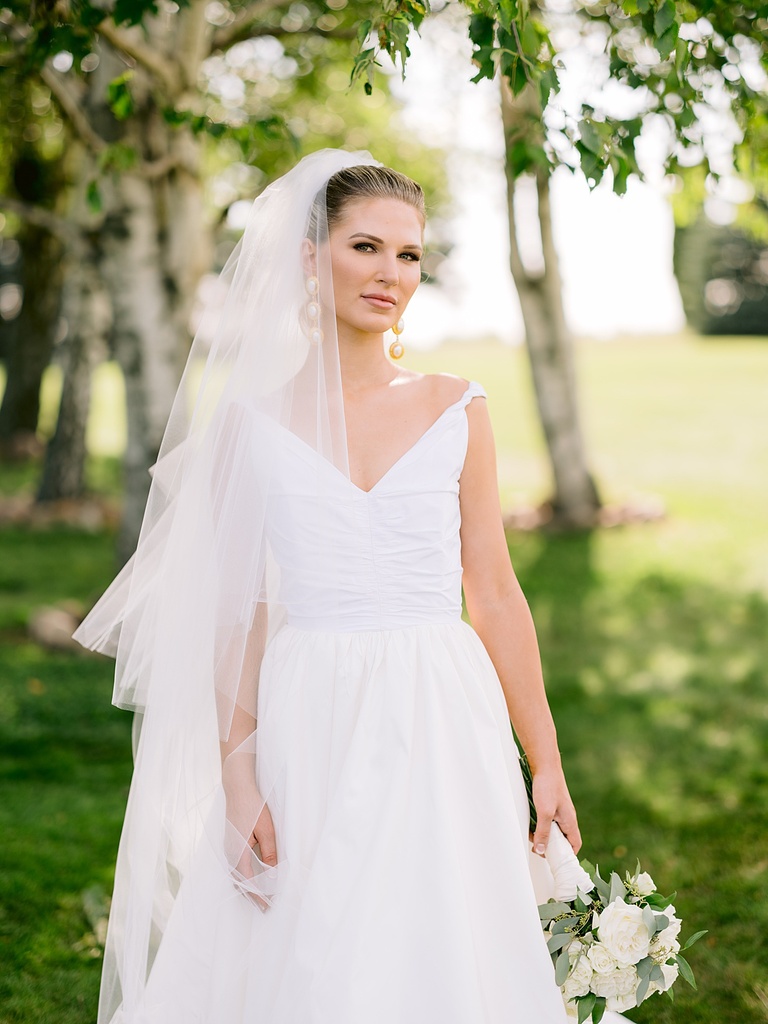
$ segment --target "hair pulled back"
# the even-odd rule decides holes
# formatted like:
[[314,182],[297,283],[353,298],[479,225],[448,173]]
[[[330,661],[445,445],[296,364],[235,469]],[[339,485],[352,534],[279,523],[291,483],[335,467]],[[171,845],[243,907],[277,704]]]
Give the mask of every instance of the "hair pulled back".
[[[425,220],[425,199],[421,186],[406,175],[384,166],[362,164],[344,168],[332,175],[326,184],[324,192],[326,212],[326,225],[317,225],[317,202],[313,207],[310,218],[309,234],[314,234],[319,228],[321,237],[325,235],[324,226],[329,232],[343,217],[347,207],[355,201],[370,199],[395,199],[411,205]],[[318,196],[318,201],[322,196],[322,191]]]

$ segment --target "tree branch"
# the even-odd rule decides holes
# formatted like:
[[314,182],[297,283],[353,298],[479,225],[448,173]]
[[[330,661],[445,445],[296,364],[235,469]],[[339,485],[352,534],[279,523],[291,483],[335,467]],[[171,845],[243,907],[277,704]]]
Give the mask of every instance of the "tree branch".
[[48,87],[58,103],[62,111],[80,138],[93,153],[100,154],[105,148],[107,144],[95,130],[79,105],[77,96],[73,93],[63,77],[46,63],[40,70],[41,79]]
[[81,232],[72,222],[43,207],[8,196],[0,194],[0,208],[5,209],[16,215],[28,223],[46,230],[58,238],[66,245],[78,247],[82,241]]
[[[211,53],[221,50],[226,50],[236,43],[258,35],[269,34],[258,30],[257,23],[273,11],[287,5],[285,0],[254,0],[241,10],[231,23],[218,29],[212,36],[210,49]],[[276,26],[270,34],[275,34]]]
[[138,34],[117,27],[111,19],[106,19],[98,25],[98,32],[112,47],[134,60],[159,81],[169,94],[177,95],[181,88],[181,77],[177,62],[168,55],[153,51],[150,47],[145,46]]

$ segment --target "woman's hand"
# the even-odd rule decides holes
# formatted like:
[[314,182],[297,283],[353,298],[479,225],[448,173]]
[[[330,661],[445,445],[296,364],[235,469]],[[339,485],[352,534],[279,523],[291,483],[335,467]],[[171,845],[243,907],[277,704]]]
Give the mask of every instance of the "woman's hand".
[[[244,879],[254,878],[253,861],[254,854],[263,863],[270,867],[277,866],[277,849],[274,825],[268,806],[255,787],[251,786],[246,788],[238,787],[236,793],[227,793],[226,815],[228,823],[236,834],[234,840],[238,845],[239,854],[233,870]],[[259,894],[246,888],[241,888],[242,893],[264,911],[270,906]],[[254,853],[257,844],[259,849],[258,855]]]
[[533,841],[534,852],[542,857],[545,855],[553,820],[557,823],[573,849],[574,853],[578,853],[582,843],[575,809],[561,768],[533,771],[533,798],[537,814],[537,825]]

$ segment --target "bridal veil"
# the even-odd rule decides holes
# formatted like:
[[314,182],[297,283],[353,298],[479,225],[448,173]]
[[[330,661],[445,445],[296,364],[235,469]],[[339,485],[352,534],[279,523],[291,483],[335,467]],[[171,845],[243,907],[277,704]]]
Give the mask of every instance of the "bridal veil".
[[[202,842],[223,862],[241,891],[268,906],[278,888],[280,867],[268,867],[247,842],[261,807],[254,808],[249,823],[227,820],[219,810],[222,785],[221,742],[229,753],[224,770],[241,763],[249,773],[257,755],[258,728],[233,746],[229,736],[238,707],[256,719],[260,655],[284,619],[280,601],[280,572],[271,557],[264,536],[278,454],[275,431],[290,431],[342,474],[349,475],[329,254],[324,185],[333,174],[348,166],[376,163],[368,153],[324,150],[308,156],[255,199],[243,235],[220,274],[222,300],[205,311],[185,366],[153,475],[137,551],[74,635],[82,645],[115,658],[114,704],[135,712],[134,774],[119,851],[107,940],[98,1024],[133,1018],[179,891]],[[329,477],[318,469],[314,493],[302,494],[303,511],[315,530],[317,564],[302,571],[323,573],[323,536],[333,528],[329,501],[323,500]]]

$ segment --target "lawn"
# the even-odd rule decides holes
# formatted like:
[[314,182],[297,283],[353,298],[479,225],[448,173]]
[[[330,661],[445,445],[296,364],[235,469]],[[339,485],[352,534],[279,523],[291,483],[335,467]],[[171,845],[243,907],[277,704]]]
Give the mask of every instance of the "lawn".
[[[589,451],[607,501],[650,496],[664,502],[667,516],[660,522],[568,536],[516,533],[509,536],[511,555],[534,611],[564,757],[585,838],[585,854],[606,868],[633,867],[637,856],[665,892],[675,890],[686,933],[707,928],[710,934],[691,951],[699,992],[680,984],[675,1002],[658,996],[630,1015],[640,1024],[757,1024],[768,1020],[768,677],[768,428],[768,343],[754,340],[653,339],[579,346],[578,363]],[[130,771],[129,717],[109,706],[110,663],[93,657],[48,654],[27,639],[24,626],[33,607],[68,597],[88,602],[111,578],[111,537],[71,530],[0,530],[0,866],[0,1024],[93,1024],[99,968],[81,893],[95,886],[108,891]],[[404,358],[415,369],[452,371],[485,384],[496,431],[502,496],[505,506],[534,502],[546,495],[547,473],[522,352],[491,344],[457,345]],[[90,469],[95,484],[115,478],[104,458],[121,435],[111,398],[98,408],[90,434],[101,457]],[[0,476],[0,490],[28,488],[32,477],[13,471]],[[112,369],[104,368],[98,390],[118,394]]]

